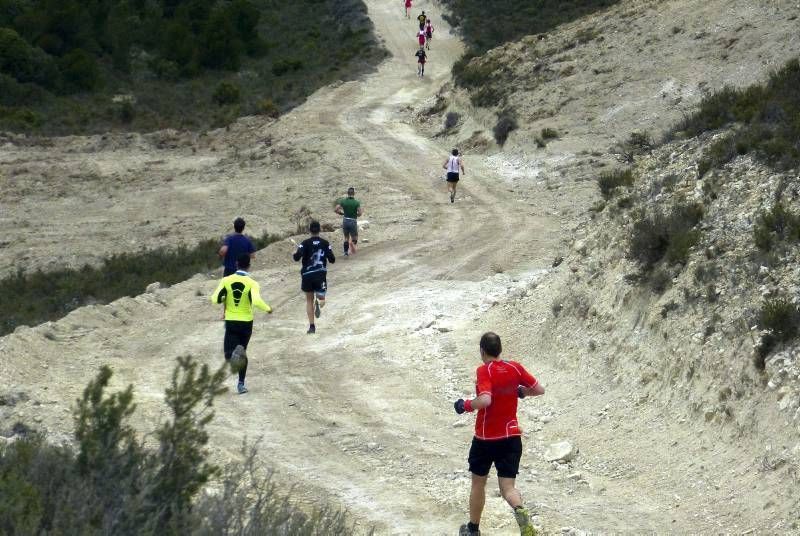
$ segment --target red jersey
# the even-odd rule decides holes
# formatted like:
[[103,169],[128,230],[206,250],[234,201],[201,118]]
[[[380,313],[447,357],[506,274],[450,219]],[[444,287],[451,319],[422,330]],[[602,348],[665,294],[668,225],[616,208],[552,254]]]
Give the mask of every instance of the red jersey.
[[537,379],[533,376],[520,364],[514,361],[499,360],[489,362],[477,368],[476,396],[487,394],[491,396],[491,405],[478,411],[475,427],[475,436],[482,440],[498,440],[521,435],[521,430],[517,421],[518,386],[535,387],[538,383]]
[[418,42],[420,46],[423,46],[425,43],[426,37],[424,31],[420,30],[420,31],[418,34]]

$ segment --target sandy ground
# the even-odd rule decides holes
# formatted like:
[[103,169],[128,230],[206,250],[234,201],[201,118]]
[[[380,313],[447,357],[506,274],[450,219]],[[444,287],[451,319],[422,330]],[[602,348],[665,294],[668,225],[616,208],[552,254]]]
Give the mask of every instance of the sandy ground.
[[[293,228],[290,213],[304,204],[333,224],[332,201],[352,184],[366,209],[362,248],[356,256],[339,259],[329,272],[330,298],[314,336],[307,336],[297,265],[290,263],[291,244],[279,242],[258,253],[254,274],[276,313],[256,319],[246,396],[224,395],[212,426],[212,452],[219,461],[235,455],[243,438],[261,439],[261,456],[286,484],[299,483],[299,498],[314,502],[323,497],[348,508],[362,526],[376,525],[378,534],[454,534],[465,518],[469,478],[465,462],[473,419],[453,414],[452,399],[471,394],[479,334],[490,328],[505,338],[506,356],[523,361],[548,389],[544,398],[524,401],[521,417],[526,434],[520,488],[548,533],[567,527],[596,532],[769,532],[789,530],[771,504],[769,475],[757,479],[746,471],[755,454],[720,430],[685,421],[655,400],[641,400],[626,381],[611,382],[602,372],[582,363],[576,335],[547,333],[548,308],[567,267],[550,268],[570,234],[563,218],[584,201],[534,180],[521,189],[497,174],[490,158],[465,156],[467,170],[455,205],[448,202],[440,166],[449,148],[415,130],[412,110],[427,103],[445,81],[463,46],[448,30],[435,3],[423,0],[416,5],[433,16],[437,30],[425,79],[415,77],[414,24],[403,18],[400,3],[368,0],[370,15],[393,57],[364,80],[326,88],[276,123],[254,117],[204,136],[179,133],[63,139],[51,147],[8,142],[0,153],[2,169],[28,169],[3,180],[4,227],[9,230],[1,261],[6,271],[21,260],[39,265],[92,261],[114,252],[220,234],[237,213],[246,215],[254,232]],[[144,432],[163,416],[163,392],[176,356],[190,353],[213,365],[221,362],[222,322],[207,298],[217,282],[201,274],[183,283],[104,306],[83,307],[55,323],[20,330],[0,340],[0,392],[26,391],[30,400],[0,410],[4,424],[19,419],[38,423],[58,441],[71,433],[70,406],[103,362],[114,367],[116,387],[134,383],[139,407],[135,422]],[[515,534],[515,524],[492,479],[482,528],[485,534]],[[570,466],[545,462],[541,453],[546,445],[566,438],[580,448],[579,461]],[[569,364],[538,350],[553,343],[576,350]],[[58,168],[91,170],[64,181]],[[28,212],[25,227],[8,223]],[[339,252],[339,235],[328,236]]]

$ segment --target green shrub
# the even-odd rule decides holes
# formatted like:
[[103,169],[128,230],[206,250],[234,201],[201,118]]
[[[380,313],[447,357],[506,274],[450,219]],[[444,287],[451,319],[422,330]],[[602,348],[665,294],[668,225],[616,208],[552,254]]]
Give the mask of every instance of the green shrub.
[[291,59],[283,59],[279,60],[273,65],[271,69],[272,73],[276,76],[282,76],[286,74],[291,72],[300,70],[303,68],[303,64],[302,60],[289,58]]
[[759,327],[763,330],[769,330],[778,342],[787,342],[794,339],[797,335],[800,327],[800,310],[796,304],[792,303],[789,299],[781,297],[776,297],[765,301],[759,314]]
[[800,241],[800,216],[790,211],[781,203],[781,202],[777,202],[770,210],[763,211],[757,215],[754,227],[754,241],[757,248],[764,252],[769,252],[780,242],[796,242]]
[[545,140],[557,139],[559,136],[558,132],[554,129],[550,128],[543,128],[540,134],[542,139]]
[[602,195],[606,200],[610,199],[618,188],[625,187],[631,187],[634,183],[634,177],[632,169],[629,168],[621,170],[616,170],[602,173],[598,179],[598,185]]
[[454,129],[458,124],[460,120],[461,116],[456,112],[448,112],[445,117],[444,125],[444,129],[447,131]]
[[[115,255],[105,260],[101,267],[86,266],[76,269],[62,269],[45,272],[39,271],[26,274],[21,271],[0,281],[0,294],[16,297],[0,309],[0,335],[8,333],[21,325],[33,325],[60,318],[71,311],[88,303],[108,303],[119,298],[142,293],[148,284],[158,281],[168,285],[186,280],[196,274],[219,266],[218,252],[219,240],[205,240],[190,248],[183,246],[173,249],[162,249]],[[257,250],[281,238],[275,235],[265,234],[261,237],[252,240]]]
[[216,104],[221,105],[238,104],[241,98],[241,92],[239,86],[233,82],[223,81],[218,85],[213,94],[212,99]]
[[518,128],[515,111],[509,110],[505,110],[498,116],[498,120],[493,129],[494,139],[498,145],[503,146],[507,140],[510,133]]
[[699,242],[700,234],[694,227],[702,220],[703,210],[701,205],[693,204],[677,203],[669,211],[659,212],[652,215],[640,214],[634,221],[629,240],[628,256],[639,263],[644,270],[649,270],[657,263],[665,258],[669,264],[685,264],[691,248]]
[[268,99],[263,99],[259,102],[258,111],[259,114],[274,118],[278,118],[280,114],[280,110],[272,99],[266,98]]
[[71,51],[60,59],[59,66],[63,76],[64,84],[65,92],[88,91],[93,90],[100,86],[101,80],[100,69],[94,57],[84,50],[78,48]]

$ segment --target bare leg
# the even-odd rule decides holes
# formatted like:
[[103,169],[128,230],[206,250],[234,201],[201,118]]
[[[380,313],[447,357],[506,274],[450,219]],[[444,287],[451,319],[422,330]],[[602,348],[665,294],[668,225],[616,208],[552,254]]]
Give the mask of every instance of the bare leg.
[[317,294],[316,297],[319,303],[320,308],[324,308],[326,301],[326,296],[323,294]]
[[357,237],[351,237],[350,240],[350,247],[353,254],[355,254],[357,249],[357,244],[358,240]]
[[515,479],[498,477],[499,488],[503,497],[512,508],[515,508],[523,504],[520,493],[515,487]]
[[472,473],[472,482],[469,503],[469,517],[471,523],[478,525],[480,522],[485,503],[485,488],[488,476],[479,476]]
[[314,292],[306,292],[306,309],[308,320],[310,325],[314,324]]

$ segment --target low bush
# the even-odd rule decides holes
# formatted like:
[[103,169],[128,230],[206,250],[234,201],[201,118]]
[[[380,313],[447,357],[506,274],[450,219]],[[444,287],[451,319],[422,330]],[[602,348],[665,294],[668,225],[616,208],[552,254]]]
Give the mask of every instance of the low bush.
[[498,145],[503,146],[506,142],[510,133],[518,128],[518,125],[515,112],[509,110],[505,110],[498,116],[498,120],[493,129],[494,139]]
[[685,264],[691,248],[699,242],[700,234],[694,227],[702,220],[703,214],[702,206],[695,204],[678,203],[668,210],[650,215],[640,214],[634,221],[629,240],[628,256],[639,263],[644,270],[650,270],[655,264],[664,259],[671,264]]
[[542,128],[540,135],[543,140],[550,140],[559,138],[559,134],[555,129],[549,128]]
[[444,125],[444,129],[447,131],[454,129],[458,124],[461,118],[457,112],[448,112],[445,117]]
[[781,203],[781,202],[777,202],[771,209],[760,212],[757,216],[754,226],[754,241],[757,248],[764,252],[770,252],[779,242],[796,242],[800,241],[800,216],[790,211]]
[[618,188],[625,187],[631,187],[634,183],[633,171],[629,168],[627,169],[610,171],[602,173],[598,179],[598,185],[602,195],[606,200],[610,199]]
[[[123,535],[238,534],[275,534],[294,535],[353,534],[342,511],[325,508],[306,513],[292,507],[287,496],[280,493],[269,476],[261,477],[255,462],[255,448],[244,448],[244,462],[231,464],[222,469],[209,461],[207,425],[214,419],[213,405],[217,397],[227,390],[222,385],[228,376],[226,367],[222,367],[215,372],[188,356],[179,358],[165,397],[168,417],[151,433],[157,448],[147,448],[128,422],[135,411],[133,387],[109,395],[108,388],[113,373],[106,365],[87,386],[74,411],[76,448],[48,444],[42,435],[17,426],[24,434],[11,443],[0,446],[0,531],[4,534],[119,534]],[[208,483],[223,493],[206,493]]]
[[[157,281],[167,284],[174,284],[185,280],[196,274],[219,266],[220,262],[217,254],[220,244],[218,240],[205,240],[192,247],[181,246],[175,249],[161,249],[115,255],[107,259],[98,267],[86,266],[76,269],[65,269],[27,273],[19,272],[0,280],[0,295],[15,297],[0,309],[0,335],[7,334],[22,325],[33,325],[60,318],[77,308],[90,303],[108,303],[124,296],[141,294],[149,283]],[[281,238],[275,235],[266,234],[252,240],[257,250]]]
[[231,82],[224,81],[218,84],[212,96],[213,101],[217,104],[220,105],[236,104],[240,102],[241,96],[241,91],[238,85]]
[[782,297],[776,297],[765,301],[759,313],[759,327],[763,330],[769,330],[777,342],[788,342],[796,337],[800,328],[800,310],[796,304],[792,303],[789,299]]

